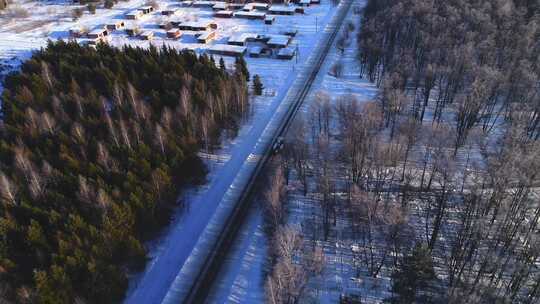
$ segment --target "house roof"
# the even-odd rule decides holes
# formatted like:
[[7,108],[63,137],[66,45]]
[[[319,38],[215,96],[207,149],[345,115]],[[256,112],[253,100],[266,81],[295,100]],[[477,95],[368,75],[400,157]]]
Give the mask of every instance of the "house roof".
[[215,31],[208,31],[210,32],[205,32],[201,34],[198,38],[198,39],[205,40],[213,36],[214,34],[215,36]]
[[290,12],[294,13],[295,11],[295,7],[293,6],[274,5],[273,5],[269,8],[269,11],[274,12]]
[[251,48],[250,49],[250,54],[258,54],[262,53],[263,48],[259,46],[255,46]]
[[130,15],[142,15],[142,12],[138,10],[135,10],[131,11],[125,14],[129,16]]
[[205,28],[211,26],[209,25],[214,24],[216,23],[211,20],[202,20],[198,21],[190,21],[182,23],[182,27],[201,28]]
[[294,56],[294,55],[296,52],[297,51],[293,48],[289,47],[285,48],[283,48],[278,51],[278,56]]
[[285,46],[289,44],[291,37],[290,37],[286,35],[268,35],[265,37],[269,38],[268,44],[279,45],[281,45]]
[[262,12],[252,11],[239,11],[234,13],[234,16],[241,16],[258,17],[264,17],[266,14]]
[[260,35],[253,33],[236,33],[229,37],[228,42],[229,43],[244,43],[249,39],[255,39]]
[[246,49],[246,47],[223,44],[217,44],[210,46],[206,49],[211,52],[213,51],[222,52],[228,52],[240,54],[245,53]]
[[97,35],[101,34],[107,30],[103,28],[97,28],[95,29],[94,29],[87,34],[92,35]]

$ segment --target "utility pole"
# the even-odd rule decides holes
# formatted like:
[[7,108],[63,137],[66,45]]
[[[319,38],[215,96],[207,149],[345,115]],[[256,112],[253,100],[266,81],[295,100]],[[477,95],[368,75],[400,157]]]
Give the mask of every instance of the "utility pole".
[[295,45],[295,50],[296,64],[298,64],[298,60],[299,52],[298,44]]

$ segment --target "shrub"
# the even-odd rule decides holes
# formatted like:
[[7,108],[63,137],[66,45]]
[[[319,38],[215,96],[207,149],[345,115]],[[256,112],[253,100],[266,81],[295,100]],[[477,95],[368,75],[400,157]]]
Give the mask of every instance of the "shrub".
[[73,8],[72,14],[73,20],[76,20],[83,16],[83,10],[80,8],[75,8],[74,10]]
[[94,14],[96,13],[96,5],[93,3],[89,3],[87,6],[87,8],[89,12],[89,13]]

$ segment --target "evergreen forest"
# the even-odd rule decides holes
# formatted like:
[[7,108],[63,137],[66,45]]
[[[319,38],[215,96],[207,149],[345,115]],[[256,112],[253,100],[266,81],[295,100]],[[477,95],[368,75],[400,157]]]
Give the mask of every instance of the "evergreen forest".
[[193,52],[151,47],[147,49],[125,47],[121,49],[100,45],[95,49],[79,46],[76,42],[51,42],[25,62],[19,71],[7,77],[2,98],[0,148],[0,287],[10,301],[26,303],[116,303],[122,299],[127,287],[127,273],[143,268],[146,261],[144,243],[169,221],[172,209],[178,206],[177,198],[183,185],[204,182],[206,169],[197,152],[218,145],[224,129],[234,133],[249,107],[245,61],[238,59],[235,68],[227,71],[222,61],[217,66],[212,57],[198,56]]

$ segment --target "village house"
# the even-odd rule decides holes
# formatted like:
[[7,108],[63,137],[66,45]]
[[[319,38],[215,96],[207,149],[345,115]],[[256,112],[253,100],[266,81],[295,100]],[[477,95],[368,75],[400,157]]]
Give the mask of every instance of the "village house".
[[154,37],[154,32],[152,31],[146,31],[140,34],[141,39],[146,40],[152,40]]
[[212,6],[212,8],[214,11],[218,11],[227,10],[229,8],[229,4],[225,2],[218,2]]
[[174,39],[178,39],[182,34],[179,29],[171,29],[166,32],[166,34],[167,38]]
[[243,46],[245,46],[247,42],[254,41],[258,39],[259,35],[254,33],[236,33],[238,34],[234,34],[230,37],[229,38],[227,43],[230,45]]
[[242,8],[243,11],[248,11],[248,12],[253,10],[266,11],[268,10],[269,6],[267,3],[258,3],[252,2],[254,3],[249,3],[245,4]]
[[265,18],[264,23],[265,21],[265,24],[269,25],[273,24],[274,20],[275,22],[275,17],[273,16],[267,15]]
[[228,9],[233,10],[239,10],[243,8],[245,4],[237,2],[239,3],[229,3],[228,5]]
[[217,29],[217,23],[214,22],[209,20],[205,20],[203,21],[194,21],[186,22],[182,23],[178,26],[180,30],[201,31],[205,31],[215,29]]
[[227,10],[222,10],[214,13],[214,16],[218,18],[231,18],[233,15],[233,11]]
[[295,7],[294,6],[272,5],[268,10],[268,14],[279,15],[294,15],[295,11]]
[[197,39],[198,43],[205,44],[213,40],[216,36],[216,32],[215,31],[211,31],[209,32],[205,32],[198,36]]
[[291,37],[295,37],[298,33],[298,30],[295,28],[290,28],[286,30],[283,33],[283,34]]
[[78,41],[79,44],[89,46],[95,48],[99,43],[103,43],[105,44],[109,42],[110,42],[110,36],[99,36],[101,37],[87,38],[79,40]]
[[73,38],[79,38],[84,37],[87,33],[88,31],[85,29],[81,27],[74,27],[69,30],[69,36]]
[[209,8],[213,7],[216,3],[215,1],[194,1],[192,5],[193,7],[202,8]]
[[277,57],[278,59],[291,60],[296,54],[296,50],[292,48],[288,47],[289,48],[283,48],[278,51]]
[[110,23],[106,25],[106,29],[110,31],[120,30],[124,28],[125,26],[125,22],[123,21],[115,21],[117,22]]
[[268,35],[267,34],[266,39],[268,39],[266,43],[269,47],[274,48],[284,48],[288,46],[292,38],[290,36],[284,35]]
[[97,28],[99,29],[95,29],[88,33],[87,36],[90,39],[100,39],[109,35],[109,33],[107,29],[103,28]]
[[141,18],[144,15],[142,11],[136,10],[130,12],[125,15],[126,19],[133,20],[137,20]]
[[145,6],[140,8],[139,7],[138,11],[141,11],[144,15],[149,14],[154,11],[154,8],[151,6]]
[[166,10],[162,10],[161,13],[162,15],[167,16],[172,16],[178,14],[179,14],[179,10],[173,9],[168,9]]
[[169,30],[172,28],[173,28],[173,23],[169,21],[163,21],[159,23],[158,26],[160,29]]
[[170,20],[169,21],[173,27],[178,27],[184,22],[179,18],[175,18]]
[[207,48],[207,52],[211,54],[221,55],[228,56],[239,57],[245,54],[247,49],[246,47],[240,46],[230,45],[220,44],[217,44],[210,46]]
[[266,14],[262,12],[252,11],[239,11],[234,13],[234,17],[239,18],[249,19],[253,20],[257,19],[264,20],[264,19],[266,16]]
[[130,26],[125,29],[127,35],[130,36],[135,36],[139,34],[140,28],[138,26],[134,25],[135,26]]
[[252,57],[257,58],[262,56],[263,54],[263,48],[260,46],[255,46],[251,48],[250,48],[249,52],[249,56]]

